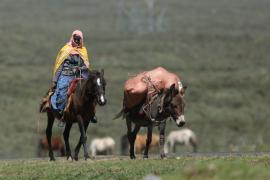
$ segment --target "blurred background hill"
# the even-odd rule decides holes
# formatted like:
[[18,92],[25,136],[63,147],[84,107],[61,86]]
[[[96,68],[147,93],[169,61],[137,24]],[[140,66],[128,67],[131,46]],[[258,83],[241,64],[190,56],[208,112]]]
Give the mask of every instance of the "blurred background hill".
[[[40,100],[50,85],[52,67],[58,50],[67,42],[73,30],[79,29],[84,32],[85,42],[91,57],[91,62],[94,69],[104,68],[107,81],[107,95],[108,103],[106,107],[98,107],[98,124],[91,124],[88,130],[88,142],[94,137],[109,135],[116,139],[118,146],[121,135],[126,132],[125,120],[112,120],[113,116],[121,109],[122,99],[123,82],[132,75],[158,66],[162,66],[181,76],[184,84],[188,86],[186,94],[186,111],[187,127],[191,128],[197,134],[199,141],[199,151],[203,152],[216,151],[270,151],[270,145],[270,98],[269,94],[270,82],[269,70],[270,64],[270,10],[270,0],[222,0],[218,1],[214,0],[141,0],[137,1],[127,0],[112,0],[108,1],[92,0],[75,1],[71,0],[48,0],[44,1],[30,0],[1,0],[0,5],[0,85],[0,158],[35,157],[38,138],[43,134],[46,126],[46,115],[37,113]],[[71,145],[73,149],[79,137],[78,128],[75,123],[71,132]],[[168,121],[167,132],[177,129],[173,121]],[[55,123],[54,135],[62,134],[62,130]]]

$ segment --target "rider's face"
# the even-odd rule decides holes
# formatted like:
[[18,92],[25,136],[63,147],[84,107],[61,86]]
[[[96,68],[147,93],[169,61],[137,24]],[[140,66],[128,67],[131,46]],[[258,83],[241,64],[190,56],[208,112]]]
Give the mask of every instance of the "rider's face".
[[81,43],[81,37],[75,34],[74,33],[73,38],[74,42],[78,45],[82,44]]

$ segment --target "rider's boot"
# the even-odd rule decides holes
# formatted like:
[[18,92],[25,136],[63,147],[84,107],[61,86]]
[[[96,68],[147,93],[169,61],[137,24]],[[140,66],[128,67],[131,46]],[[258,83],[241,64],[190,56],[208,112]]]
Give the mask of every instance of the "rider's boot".
[[59,119],[58,127],[64,127],[65,125],[65,119],[64,121],[66,113],[70,110],[69,109],[71,102],[72,97],[69,96],[67,101],[68,101],[63,111],[59,113],[63,115],[62,116],[60,120]]

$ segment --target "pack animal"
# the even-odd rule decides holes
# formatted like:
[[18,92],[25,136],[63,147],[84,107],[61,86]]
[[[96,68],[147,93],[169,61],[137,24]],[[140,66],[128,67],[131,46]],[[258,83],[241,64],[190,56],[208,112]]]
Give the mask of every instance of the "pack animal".
[[127,130],[127,134],[130,145],[130,149],[129,151],[131,159],[135,159],[134,146],[137,134],[141,127],[147,127],[147,138],[144,153],[144,158],[148,158],[148,152],[152,139],[152,131],[154,126],[158,126],[160,132],[159,134],[160,154],[161,158],[165,157],[164,149],[166,120],[167,118],[172,117],[179,128],[185,124],[184,111],[184,94],[186,87],[183,87],[178,76],[161,67],[141,73],[125,82],[124,90],[123,109],[116,115],[115,119],[123,116],[126,120]]

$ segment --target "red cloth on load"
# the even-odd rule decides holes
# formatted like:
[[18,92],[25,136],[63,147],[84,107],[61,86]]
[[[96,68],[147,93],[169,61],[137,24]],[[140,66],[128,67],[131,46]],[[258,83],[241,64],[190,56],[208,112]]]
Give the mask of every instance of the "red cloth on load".
[[69,88],[67,94],[68,97],[74,92],[77,87],[77,85],[79,81],[80,80],[83,78],[75,78],[75,80],[74,78],[69,86]]
[[175,84],[175,86],[179,91],[179,85],[180,79],[176,74],[169,72],[165,69],[161,67],[159,67],[152,70],[143,72],[139,74],[134,77],[127,80],[124,85],[125,107],[127,108],[131,108],[139,104],[144,100],[148,93],[150,94],[155,92],[148,92],[148,87],[147,83],[142,80],[146,77],[150,78],[152,83],[160,90],[169,89],[172,84]]

